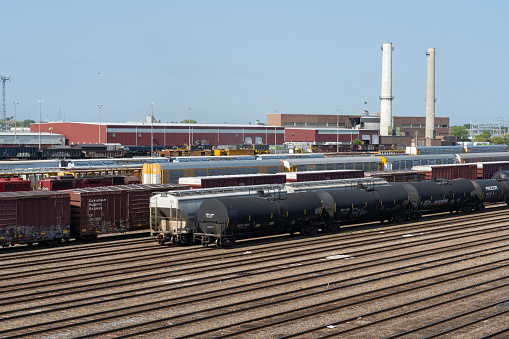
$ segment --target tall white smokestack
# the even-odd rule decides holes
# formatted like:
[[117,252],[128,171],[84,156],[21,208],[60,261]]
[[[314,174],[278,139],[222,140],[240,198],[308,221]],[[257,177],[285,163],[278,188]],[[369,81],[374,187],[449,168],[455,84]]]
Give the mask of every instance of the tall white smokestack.
[[389,128],[392,132],[392,102],[393,98],[392,93],[392,43],[384,43],[382,47],[383,54],[382,59],[382,79],[381,94],[380,98],[381,102],[380,130],[380,135],[383,136],[393,135],[389,132]]
[[426,108],[426,117],[425,138],[434,138],[435,122],[435,58],[435,48],[429,48],[426,54],[428,58],[427,71],[427,85]]

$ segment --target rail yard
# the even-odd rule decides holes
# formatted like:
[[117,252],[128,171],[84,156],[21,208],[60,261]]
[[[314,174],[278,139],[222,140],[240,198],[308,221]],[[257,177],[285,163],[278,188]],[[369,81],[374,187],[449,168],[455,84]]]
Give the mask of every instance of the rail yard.
[[216,251],[200,247],[159,247],[147,238],[105,238],[99,243],[44,249],[34,252],[15,251],[2,253],[2,296],[0,337],[52,338],[119,337],[172,338],[249,337],[272,338],[286,337],[309,338],[336,336],[356,338],[415,337],[446,336],[467,338],[506,337],[508,312],[506,267],[509,259],[509,226],[506,207],[491,207],[484,213],[471,214],[466,222],[463,215],[432,215],[400,225],[363,224],[344,228],[341,233],[312,236],[277,236],[240,241],[235,248]]
[[[1,278],[0,338],[108,338],[113,337],[170,338],[248,338],[315,338],[319,337],[374,338],[417,337],[505,338],[509,332],[506,320],[509,309],[506,269],[509,258],[508,185],[509,163],[502,158],[495,162],[421,164],[432,156],[334,157],[209,160],[155,161],[143,163],[109,163],[117,169],[137,167],[137,174],[97,172],[95,178],[71,174],[72,168],[60,169],[59,176],[38,179],[38,190],[0,193],[1,214],[0,241]],[[31,181],[11,178],[2,180],[3,186],[24,181],[26,187]],[[92,169],[85,161],[74,165],[83,173]],[[38,243],[41,247],[10,246]],[[49,224],[61,225],[53,229],[45,227]],[[406,161],[415,164],[408,169]]]

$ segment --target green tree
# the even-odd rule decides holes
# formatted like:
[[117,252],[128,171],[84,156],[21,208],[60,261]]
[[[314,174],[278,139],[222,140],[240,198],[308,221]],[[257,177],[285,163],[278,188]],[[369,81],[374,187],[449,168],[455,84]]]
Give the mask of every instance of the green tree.
[[31,124],[35,123],[35,121],[30,119],[27,119],[22,122],[22,127],[30,127]]
[[507,145],[508,143],[508,141],[507,136],[501,137],[497,136],[490,138],[490,143],[497,145]]
[[464,126],[452,126],[451,128],[450,135],[455,136],[456,136],[458,141],[468,141],[469,139],[469,134],[467,130]]
[[192,120],[191,118],[191,120],[187,119],[180,122],[181,123],[197,123],[197,122],[196,120]]
[[476,142],[490,142],[491,136],[491,134],[487,131],[484,132],[474,137],[473,141]]
[[358,138],[357,138],[353,140],[352,143],[354,145],[361,145],[365,143]]

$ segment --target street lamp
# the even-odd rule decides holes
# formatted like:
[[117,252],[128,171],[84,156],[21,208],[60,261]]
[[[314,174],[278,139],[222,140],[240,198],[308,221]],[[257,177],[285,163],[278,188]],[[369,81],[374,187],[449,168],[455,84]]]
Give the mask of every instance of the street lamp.
[[151,157],[153,157],[153,139],[153,119],[154,121],[153,114],[153,110],[154,102],[149,102],[149,103],[151,106]]
[[337,116],[337,153],[339,153],[339,113],[340,109],[338,108],[336,108]]
[[16,125],[17,121],[16,110],[16,106],[20,103],[16,102],[13,102],[13,104],[15,107],[15,112],[14,129],[15,135],[14,144],[18,143],[17,142],[17,132]]
[[277,109],[274,109],[274,138],[275,154],[277,154],[277,139],[276,139],[277,137],[276,132],[277,134],[276,125],[276,115],[278,111]]
[[40,106],[39,115],[39,150],[41,150],[41,116],[42,106],[43,100],[38,100],[39,106]]
[[188,122],[189,128],[189,134],[188,149],[191,150],[191,111],[192,107],[189,106],[188,108],[189,112],[189,118]]
[[101,109],[103,106],[102,104],[98,104],[99,112],[99,140],[98,142],[100,145],[101,141]]

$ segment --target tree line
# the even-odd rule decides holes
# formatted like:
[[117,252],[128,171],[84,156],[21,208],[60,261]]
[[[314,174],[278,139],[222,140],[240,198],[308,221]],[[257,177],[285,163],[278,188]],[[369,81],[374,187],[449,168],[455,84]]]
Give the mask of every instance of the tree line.
[[456,136],[458,141],[463,141],[484,142],[488,142],[492,144],[509,145],[509,136],[507,133],[507,127],[503,127],[503,136],[494,136],[492,137],[490,132],[486,131],[476,136],[471,140],[469,138],[469,134],[468,129],[470,128],[470,124],[466,124],[462,126],[451,126],[450,136]]

